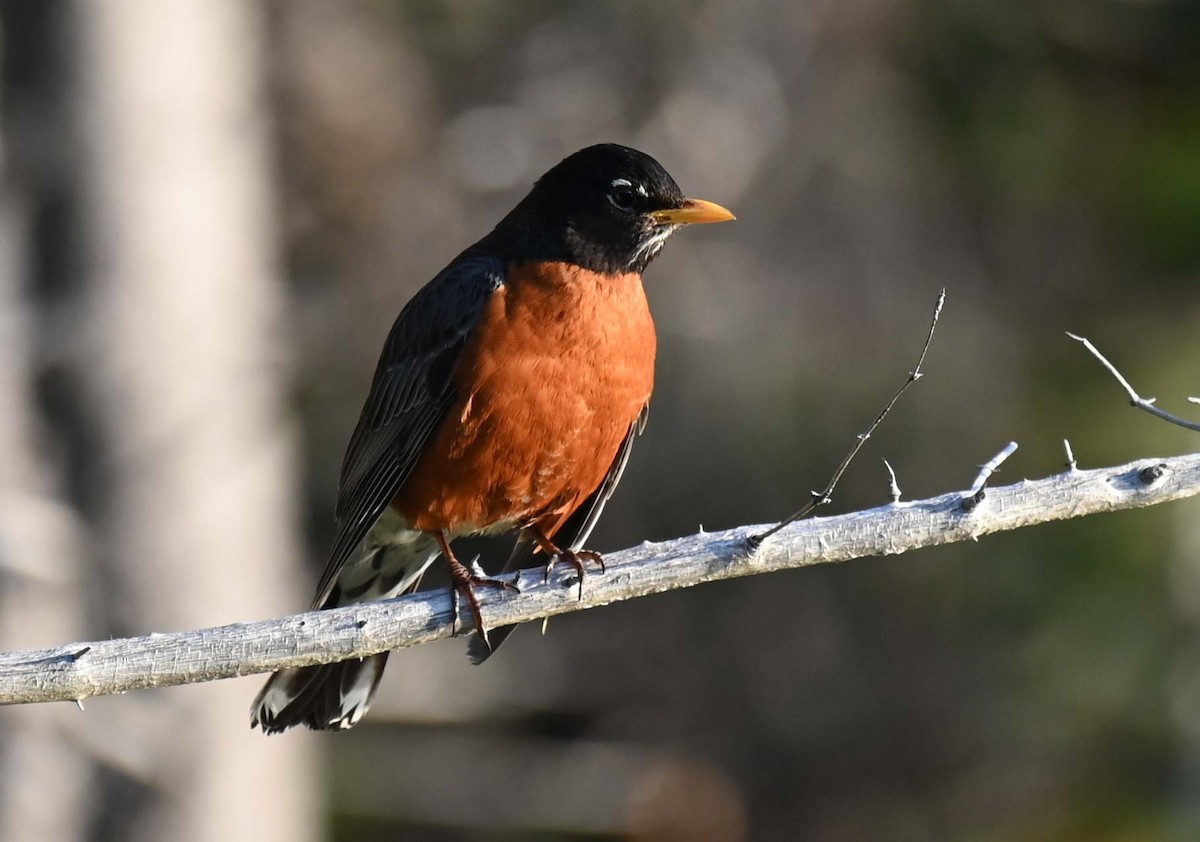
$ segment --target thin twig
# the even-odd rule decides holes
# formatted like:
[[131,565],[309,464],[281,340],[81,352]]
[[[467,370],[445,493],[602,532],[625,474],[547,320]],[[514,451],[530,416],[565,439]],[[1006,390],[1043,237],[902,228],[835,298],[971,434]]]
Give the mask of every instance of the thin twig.
[[984,499],[986,484],[992,475],[1004,461],[1008,459],[1018,448],[1018,444],[1014,441],[1010,441],[1002,450],[986,463],[982,465],[971,487],[962,499],[962,506],[965,511],[971,511]]
[[886,458],[883,461],[889,475],[889,493],[893,503],[899,503],[901,499],[901,491],[898,485],[897,479],[894,470]]
[[907,389],[922,376],[921,367],[927,355],[946,297],[946,290],[942,288],[939,294],[927,336],[916,365],[905,382],[896,392],[884,408],[865,432],[857,436],[856,442],[836,469],[824,490],[820,492],[811,492],[811,499],[806,505],[792,515],[761,534],[750,536],[747,540],[747,547],[752,553],[765,540],[792,523],[805,517],[818,507],[829,503],[833,491],[850,464],[867,441]]
[[[1159,408],[1155,404],[1156,398],[1142,398],[1116,367],[1086,338],[1067,332],[1069,337],[1079,342],[1099,360],[1111,373],[1125,390],[1129,397],[1131,405],[1171,423],[1193,431],[1200,432],[1200,423],[1189,421]],[[1195,398],[1189,398],[1189,401],[1200,403]]]

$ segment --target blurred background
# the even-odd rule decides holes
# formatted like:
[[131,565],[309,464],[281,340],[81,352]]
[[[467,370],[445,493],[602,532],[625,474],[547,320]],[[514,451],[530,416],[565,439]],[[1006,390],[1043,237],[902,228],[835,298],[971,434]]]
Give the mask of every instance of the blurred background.
[[[337,470],[387,329],[404,302],[459,250],[485,233],[553,162],[594,141],[622,141],[656,155],[687,192],[734,208],[738,223],[683,232],[647,273],[660,339],[658,383],[648,429],[591,543],[597,551],[785,516],[817,488],[914,362],[939,287],[949,299],[922,379],[870,442],[826,512],[885,503],[887,457],[908,499],[961,488],[1008,439],[1021,443],[997,482],[1058,472],[1067,437],[1083,468],[1198,449],[1195,436],[1129,409],[1116,384],[1064,331],[1089,335],[1143,391],[1182,413],[1197,386],[1200,258],[1200,7],[1187,0],[802,0],[798,2],[451,2],[182,0],[4,1],[0,6],[0,641],[4,650],[261,618],[304,609],[330,540]],[[1200,839],[1200,506],[1188,502],[1019,531],[967,545],[698,587],[556,620],[544,638],[531,628],[479,669],[456,640],[396,654],[368,719],[348,734],[265,737],[247,727],[258,677],[60,705],[0,710],[0,840],[133,840],[635,839],[655,840],[1119,840]]]

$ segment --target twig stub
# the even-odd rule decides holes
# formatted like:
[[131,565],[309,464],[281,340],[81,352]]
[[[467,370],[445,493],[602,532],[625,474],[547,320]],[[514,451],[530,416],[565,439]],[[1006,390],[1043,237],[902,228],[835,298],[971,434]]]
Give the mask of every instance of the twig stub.
[[987,462],[980,466],[979,472],[968,492],[969,496],[974,495],[983,490],[993,473],[998,470],[999,466],[1011,456],[1018,448],[1018,444],[1014,441],[1010,441],[1007,445]]
[[1074,472],[1078,470],[1078,465],[1071,446],[1069,440],[1064,438],[1063,443],[1067,461],[1066,460],[1065,467],[1068,472]]
[[889,476],[889,494],[893,504],[898,504],[902,496],[894,470],[886,458],[883,461]]

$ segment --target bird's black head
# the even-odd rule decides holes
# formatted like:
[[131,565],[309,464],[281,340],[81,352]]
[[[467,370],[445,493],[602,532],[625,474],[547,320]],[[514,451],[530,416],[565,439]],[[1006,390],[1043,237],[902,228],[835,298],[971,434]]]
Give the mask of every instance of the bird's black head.
[[505,240],[518,258],[564,260],[597,272],[612,274],[643,271],[680,224],[733,220],[733,214],[712,203],[685,198],[675,181],[654,158],[631,148],[610,143],[587,147],[563,160],[540,178],[528,196],[502,221],[492,236]]

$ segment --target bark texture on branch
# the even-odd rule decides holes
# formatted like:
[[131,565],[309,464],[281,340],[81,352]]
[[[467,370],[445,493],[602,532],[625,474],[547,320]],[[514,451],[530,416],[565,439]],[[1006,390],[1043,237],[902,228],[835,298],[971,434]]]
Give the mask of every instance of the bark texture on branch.
[[[989,489],[981,500],[958,493],[836,516],[795,522],[748,555],[745,541],[764,527],[750,526],[644,545],[607,555],[607,574],[588,576],[581,599],[572,572],[561,566],[548,584],[543,584],[541,567],[525,571],[519,577],[520,594],[480,591],[484,618],[492,627],[542,618],[710,581],[869,556],[897,554],[924,547],[974,539],[995,532],[1107,511],[1142,507],[1200,494],[1200,453],[1086,471],[1072,470],[1044,479]],[[0,704],[70,700],[152,687],[192,683],[356,657],[432,641],[452,635],[450,593],[446,588],[389,601],[207,629],[69,645],[45,650],[0,654]]]

